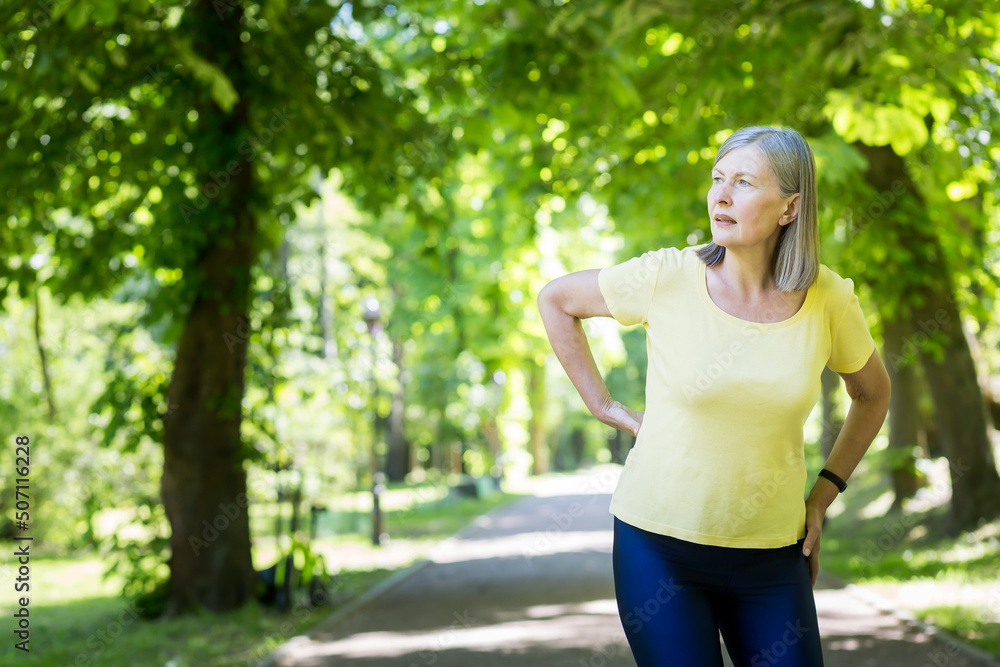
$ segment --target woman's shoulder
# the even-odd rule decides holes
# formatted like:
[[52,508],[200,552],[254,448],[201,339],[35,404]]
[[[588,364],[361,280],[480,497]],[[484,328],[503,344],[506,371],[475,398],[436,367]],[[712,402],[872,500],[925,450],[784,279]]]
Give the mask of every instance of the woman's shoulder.
[[645,252],[641,257],[644,261],[657,266],[661,276],[695,275],[699,269],[705,262],[699,254],[699,250],[703,248],[705,244],[678,246],[667,246]]
[[694,275],[700,264],[704,264],[704,260],[698,255],[698,251],[703,245],[675,246],[666,246],[652,250],[648,250],[639,255],[633,257],[629,262],[644,269],[656,271],[662,279],[680,274]]
[[676,259],[688,254],[692,254],[692,251],[698,246],[689,246],[685,247],[673,246],[665,246],[654,250],[650,250],[645,253],[657,256],[658,258],[671,259]]
[[849,301],[855,294],[855,284],[852,278],[843,276],[834,270],[821,263],[819,267],[816,279],[819,295],[823,300],[832,305],[832,310],[839,313],[843,311]]
[[695,265],[696,262],[704,262],[698,255],[698,250],[704,246],[704,243],[699,245],[677,246],[666,247],[661,249],[665,261],[673,262],[677,267]]
[[661,268],[678,269],[688,262],[695,256],[689,247],[682,248],[674,246],[667,246],[652,250],[648,250],[632,259],[637,260],[643,265],[650,264],[654,264]]
[[844,277],[834,270],[824,264],[820,263],[816,279],[820,287],[841,293],[846,292],[853,292],[854,286],[854,280],[849,277]]

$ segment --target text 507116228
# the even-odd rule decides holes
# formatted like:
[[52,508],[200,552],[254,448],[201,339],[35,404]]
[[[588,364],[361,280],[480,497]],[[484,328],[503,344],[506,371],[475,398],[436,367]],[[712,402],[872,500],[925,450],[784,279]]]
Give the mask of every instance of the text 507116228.
[[13,631],[17,639],[14,645],[19,650],[29,652],[30,630],[29,614],[30,590],[30,545],[32,537],[26,534],[29,526],[30,516],[30,437],[22,435],[15,437],[15,525],[19,534],[15,535],[14,563],[17,569],[14,585],[16,600],[16,610],[13,615],[16,625]]

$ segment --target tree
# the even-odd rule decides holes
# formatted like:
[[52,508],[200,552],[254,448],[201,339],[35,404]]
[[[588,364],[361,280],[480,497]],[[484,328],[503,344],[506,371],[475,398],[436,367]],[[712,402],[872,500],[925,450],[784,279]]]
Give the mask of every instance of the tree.
[[[162,342],[177,349],[167,397],[172,409],[164,412],[162,500],[171,524],[169,614],[200,605],[216,611],[240,606],[255,595],[246,506],[246,462],[254,452],[240,437],[247,341],[258,321],[250,312],[251,270],[262,251],[279,241],[294,202],[314,197],[301,174],[311,165],[361,174],[391,157],[397,138],[382,128],[404,127],[417,136],[428,126],[416,112],[405,122],[399,116],[411,99],[408,91],[384,80],[363,46],[349,38],[351,15],[323,3],[271,6],[201,0],[185,5],[109,1],[25,7],[4,6],[0,18],[4,30],[3,59],[10,66],[2,112],[10,148],[0,165],[6,181],[3,287],[16,284],[22,298],[39,286],[38,273],[23,259],[42,250],[56,266],[44,283],[58,295],[97,296],[133,273],[144,277],[145,327],[166,320]],[[358,186],[360,199],[375,211],[391,190],[376,180]],[[354,17],[361,20],[378,9],[358,8]]]

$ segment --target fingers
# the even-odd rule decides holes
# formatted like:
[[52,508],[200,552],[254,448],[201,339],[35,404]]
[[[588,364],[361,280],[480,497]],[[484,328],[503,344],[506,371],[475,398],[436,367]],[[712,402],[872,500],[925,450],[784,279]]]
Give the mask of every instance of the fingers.
[[608,411],[608,415],[609,419],[605,422],[614,427],[631,433],[637,437],[641,424],[642,414],[631,409],[617,401],[613,401],[611,406]]
[[807,526],[807,533],[803,545],[803,554],[808,557],[811,553],[819,536],[819,531],[810,526]]
[[818,576],[819,564],[819,555],[821,528],[807,524],[807,533],[803,545],[803,554],[806,555],[811,584],[814,588]]
[[631,415],[628,416],[632,418],[629,420],[629,431],[631,431],[633,436],[639,437],[639,427],[643,424],[636,417],[634,410]]
[[625,408],[627,414],[629,418],[628,421],[628,426],[630,431],[635,436],[637,436],[640,425],[639,416],[637,412],[629,408]]
[[626,419],[622,421],[624,421],[624,427],[635,436],[637,437],[640,425],[640,422],[635,419],[632,415],[626,412]]

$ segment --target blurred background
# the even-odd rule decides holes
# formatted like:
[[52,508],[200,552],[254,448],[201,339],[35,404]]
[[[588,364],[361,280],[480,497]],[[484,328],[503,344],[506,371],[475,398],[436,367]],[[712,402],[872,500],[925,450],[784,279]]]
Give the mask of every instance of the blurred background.
[[[534,303],[540,287],[563,273],[613,264],[652,249],[703,243],[711,237],[705,204],[714,154],[732,130],[755,124],[793,126],[809,140],[817,161],[823,263],[853,281],[893,384],[891,413],[844,496],[832,506],[823,540],[823,567],[850,580],[879,586],[920,615],[1000,655],[1000,597],[970,594],[1000,580],[1000,486],[996,454],[1000,421],[1000,213],[997,205],[999,12],[994,2],[708,0],[387,2],[200,0],[30,0],[0,5],[0,187],[0,422],[6,442],[0,486],[0,536],[32,536],[33,650],[42,664],[172,664],[243,664],[277,645],[290,608],[337,608],[489,509],[518,497],[517,480],[624,461],[633,439],[592,419],[552,354]],[[646,360],[644,330],[591,319],[584,325],[613,397],[642,410]],[[806,426],[806,453],[812,472],[820,468],[850,404],[839,377],[825,370],[823,396]],[[15,524],[15,436],[30,437],[30,523]],[[294,615],[295,633],[319,622],[325,612]],[[13,588],[4,583],[3,615],[17,609]],[[13,583],[17,565],[8,559],[1,575]]]

